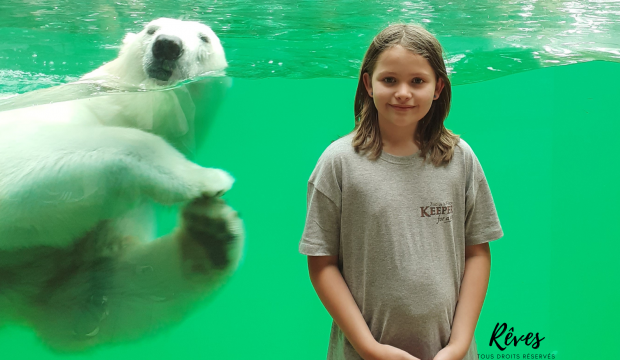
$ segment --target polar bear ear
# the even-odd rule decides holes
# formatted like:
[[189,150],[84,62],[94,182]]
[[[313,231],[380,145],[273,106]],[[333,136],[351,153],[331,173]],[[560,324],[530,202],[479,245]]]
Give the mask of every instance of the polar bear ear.
[[128,44],[132,42],[137,36],[137,34],[133,33],[127,33],[123,39],[123,44]]

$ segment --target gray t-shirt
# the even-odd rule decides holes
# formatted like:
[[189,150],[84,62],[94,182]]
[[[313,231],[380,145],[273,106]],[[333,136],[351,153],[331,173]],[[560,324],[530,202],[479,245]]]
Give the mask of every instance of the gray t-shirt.
[[[378,342],[402,349],[423,360],[432,360],[436,353],[448,344],[465,265],[465,246],[484,243],[500,238],[503,234],[489,187],[480,164],[469,145],[462,138],[455,148],[454,157],[448,165],[437,167],[419,157],[419,152],[410,156],[395,156],[385,152],[375,161],[355,152],[351,144],[353,132],[333,142],[321,155],[308,183],[306,224],[298,250],[303,254],[313,256],[339,256],[339,268],[373,336]],[[333,321],[327,359],[362,359]],[[464,360],[478,359],[474,338]]]

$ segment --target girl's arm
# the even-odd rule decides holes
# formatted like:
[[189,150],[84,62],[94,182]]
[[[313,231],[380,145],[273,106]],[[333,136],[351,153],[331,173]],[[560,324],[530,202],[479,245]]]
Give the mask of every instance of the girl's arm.
[[308,266],[311,281],[320,299],[325,307],[357,352],[365,359],[369,349],[376,341],[372,335],[338,267],[338,256],[308,256]]
[[386,345],[378,343],[372,335],[338,267],[338,256],[308,256],[308,264],[311,281],[320,299],[325,307],[359,355],[365,360],[378,359],[420,360],[402,350]]
[[[464,275],[456,308],[451,335],[448,346],[440,352],[450,352],[455,354],[455,359],[462,359],[466,354],[471,343],[487,290],[490,273],[490,264],[491,260],[489,244],[485,243],[476,245],[466,246],[465,251],[465,266]],[[435,359],[444,358],[438,355]]]

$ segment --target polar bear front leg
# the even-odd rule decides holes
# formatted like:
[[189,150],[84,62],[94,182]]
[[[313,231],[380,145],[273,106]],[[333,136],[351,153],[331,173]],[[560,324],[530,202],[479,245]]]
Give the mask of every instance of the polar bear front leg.
[[157,202],[171,204],[188,201],[201,195],[216,196],[229,190],[235,180],[228,173],[220,169],[204,168],[189,161],[178,151],[161,138],[140,130],[120,127],[38,125],[31,127],[2,128],[0,132],[0,210],[0,249],[13,249],[42,245],[61,247],[69,245],[102,220],[117,218],[149,198]]
[[148,174],[139,174],[143,181],[144,192],[157,202],[165,204],[170,204],[187,201],[193,198],[199,197],[203,195],[213,197],[220,196],[230,190],[235,180],[229,173],[223,170],[215,168],[205,168],[195,164],[183,158],[184,159],[176,159],[176,164],[170,167],[170,172],[164,171],[156,176],[152,173]]
[[224,170],[213,168],[206,168],[198,165],[188,160],[178,151],[159,136],[133,129],[122,129],[130,131],[138,132],[141,140],[132,139],[125,144],[127,152],[122,159],[129,170],[128,176],[131,176],[139,182],[142,191],[157,202],[168,204],[183,202],[205,195],[211,197],[221,195],[231,189],[235,179]]

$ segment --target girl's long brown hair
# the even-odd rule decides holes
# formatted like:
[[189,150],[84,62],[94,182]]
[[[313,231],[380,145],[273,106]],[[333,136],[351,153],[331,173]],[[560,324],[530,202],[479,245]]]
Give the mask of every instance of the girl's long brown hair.
[[367,72],[371,80],[379,56],[383,51],[394,46],[399,45],[425,58],[433,69],[437,79],[442,78],[445,85],[438,98],[434,100],[428,113],[419,121],[414,134],[414,139],[420,148],[421,156],[426,160],[428,155],[431,162],[436,166],[449,163],[452,158],[455,146],[459,140],[459,135],[454,134],[444,126],[444,121],[449,112],[451,100],[451,85],[446,70],[442,55],[442,47],[436,38],[421,26],[408,24],[395,24],[387,27],[374,38],[364,57],[360,72],[358,85],[354,103],[355,121],[354,135],[352,144],[356,152],[368,153],[369,159],[374,160],[380,156],[383,146],[379,126],[377,110],[372,99],[367,92],[363,80],[363,74]]

